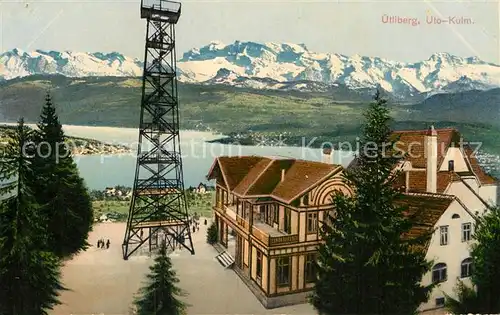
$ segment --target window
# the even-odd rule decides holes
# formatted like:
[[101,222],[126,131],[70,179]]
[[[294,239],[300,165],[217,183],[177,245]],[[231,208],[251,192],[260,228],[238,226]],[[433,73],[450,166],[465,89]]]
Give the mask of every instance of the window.
[[454,171],[454,160],[449,160],[448,163],[448,171]]
[[448,226],[441,226],[440,229],[440,245],[448,245]]
[[291,269],[290,266],[290,257],[281,257],[277,259],[277,273],[276,271],[277,279],[276,278],[277,286],[283,287],[284,286],[289,286],[290,282]]
[[432,282],[435,283],[443,282],[447,280],[447,268],[446,264],[442,263],[437,263],[432,269]]
[[252,204],[249,202],[244,202],[244,208],[243,215],[242,217],[247,220],[249,219],[250,211],[252,211]]
[[256,262],[256,278],[260,280],[262,276],[262,252],[258,250],[257,249]]
[[266,205],[260,205],[259,208],[259,219],[257,219],[261,222],[266,222],[267,218]]
[[471,240],[472,228],[472,227],[471,223],[463,223],[462,226],[462,242],[466,242]]
[[285,233],[290,234],[291,232],[291,209],[287,208],[285,208],[284,219],[284,225],[283,229]]
[[308,206],[309,204],[309,194],[305,194],[303,197],[303,204],[304,206]]
[[460,215],[455,213],[455,214],[452,215],[452,219],[456,219],[460,218]]
[[318,224],[318,214],[316,213],[308,213],[307,216],[307,233],[316,233]]
[[463,260],[461,264],[461,278],[463,278],[470,277],[472,274],[472,258],[467,258]]
[[270,204],[266,206],[266,219],[265,223],[271,226],[272,226],[273,222],[273,215],[274,205]]
[[441,298],[436,298],[435,301],[435,306],[438,307],[444,307],[445,305],[445,298],[443,297],[439,297]]
[[275,224],[279,224],[279,206],[277,205],[273,205],[274,209],[273,210],[274,214],[273,217],[273,221]]
[[304,269],[305,275],[305,279],[306,283],[314,283],[316,280],[316,272],[315,268],[316,256],[315,254],[307,254],[305,258],[305,265]]

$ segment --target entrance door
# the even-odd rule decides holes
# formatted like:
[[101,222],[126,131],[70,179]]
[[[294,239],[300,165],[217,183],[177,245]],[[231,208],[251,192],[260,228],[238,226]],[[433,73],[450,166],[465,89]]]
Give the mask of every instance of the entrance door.
[[243,257],[244,249],[243,244],[244,246],[243,238],[239,235],[237,235],[236,244],[236,248],[235,252],[236,258],[235,256],[235,261],[237,265],[240,269],[243,269]]

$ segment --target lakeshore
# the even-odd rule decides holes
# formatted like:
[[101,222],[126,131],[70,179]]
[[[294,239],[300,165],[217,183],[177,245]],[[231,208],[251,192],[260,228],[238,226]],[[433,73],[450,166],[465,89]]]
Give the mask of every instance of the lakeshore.
[[[107,154],[105,155],[124,154],[131,153],[133,149],[129,146],[121,144],[113,144],[85,137],[67,136],[65,142],[66,146],[72,154],[73,156]],[[8,136],[6,134],[7,130],[11,129],[17,125],[13,123],[4,123],[0,125],[0,142],[5,144],[8,140]],[[36,128],[36,124],[26,124],[27,127],[34,129]]]

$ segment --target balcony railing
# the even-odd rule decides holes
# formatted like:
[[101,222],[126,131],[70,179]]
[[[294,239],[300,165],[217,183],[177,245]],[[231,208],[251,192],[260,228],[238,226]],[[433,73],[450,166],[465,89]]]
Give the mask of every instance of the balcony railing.
[[[299,238],[298,234],[288,235],[281,232],[266,223],[259,220],[259,216],[254,213],[255,216],[253,221],[252,230],[252,235],[255,237],[268,247],[298,243],[299,242]],[[230,204],[217,203],[214,207],[215,210],[223,215],[241,228],[246,231],[250,231],[250,224],[248,220],[237,214],[236,209],[236,205]]]
[[224,205],[224,207],[226,215],[227,216],[235,222],[237,221],[237,218],[236,209],[234,205],[228,204],[230,205]]
[[[298,243],[299,239],[298,234],[289,235],[270,235],[269,231],[264,231],[264,226],[261,222],[260,225],[254,224],[252,227],[252,235],[258,239],[263,243],[269,247],[281,245],[291,244]],[[276,234],[282,234],[277,231],[275,231]],[[269,226],[269,229],[275,229],[273,228]]]
[[242,217],[238,215],[236,215],[236,221],[238,225],[239,226],[243,228],[244,230],[249,231],[249,225],[248,221],[247,221]]

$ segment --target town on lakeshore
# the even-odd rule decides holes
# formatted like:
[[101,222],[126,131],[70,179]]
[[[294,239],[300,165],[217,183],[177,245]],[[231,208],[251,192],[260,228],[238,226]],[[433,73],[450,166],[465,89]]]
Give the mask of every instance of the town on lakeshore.
[[[381,3],[366,10],[376,23],[365,29],[360,12],[331,10],[330,3],[318,4],[312,21],[300,12],[310,10],[306,3],[279,5],[283,21],[270,8],[263,14],[263,3],[239,3],[235,12],[232,4],[143,0],[136,6],[100,1],[80,4],[77,15],[65,12],[66,27],[50,27],[59,17],[51,17],[48,25],[29,24],[44,31],[23,45],[16,38],[26,36],[10,25],[24,25],[25,15],[47,19],[40,11],[65,8],[68,3],[28,3],[6,4],[6,44],[57,48],[30,52],[15,48],[0,54],[1,123],[0,128],[0,315],[126,314],[131,315],[244,314],[424,314],[500,314],[500,212],[498,122],[498,67],[494,62],[433,52],[429,60],[398,62],[379,57],[347,56],[336,53],[315,53],[302,44],[268,42],[266,35],[315,42],[331,15],[359,16],[346,41],[341,27],[328,28],[336,38],[328,47],[383,52],[380,47],[391,46],[384,54],[414,60],[427,41],[433,46],[463,53],[439,30],[439,41],[409,39],[379,26],[378,16],[390,8]],[[200,41],[217,29],[230,35],[228,28],[250,38],[249,26],[256,27],[264,44],[237,41],[229,46],[217,41],[176,56],[190,36]],[[451,5],[445,15],[427,13],[426,24],[472,25],[477,17],[460,17]],[[190,142],[203,148],[203,156],[186,155],[186,139],[180,132],[210,131],[211,138]],[[140,60],[117,53],[81,53],[69,50],[84,46],[123,49],[144,57]],[[356,25],[368,32],[375,28],[383,41],[357,44],[351,34]],[[384,13],[381,24],[420,25],[420,19]],[[415,50],[411,56],[397,51],[384,37],[394,37]],[[212,11],[224,12],[224,25],[210,17]],[[305,34],[292,27],[293,23],[311,25]],[[130,154],[133,166],[114,159]],[[128,40],[115,41],[114,31],[125,33]],[[206,153],[207,144],[224,150]],[[81,15],[96,18],[90,25]],[[299,147],[304,150],[301,157],[294,155]],[[288,28],[280,34],[280,22]],[[267,25],[266,13],[274,22]]]

